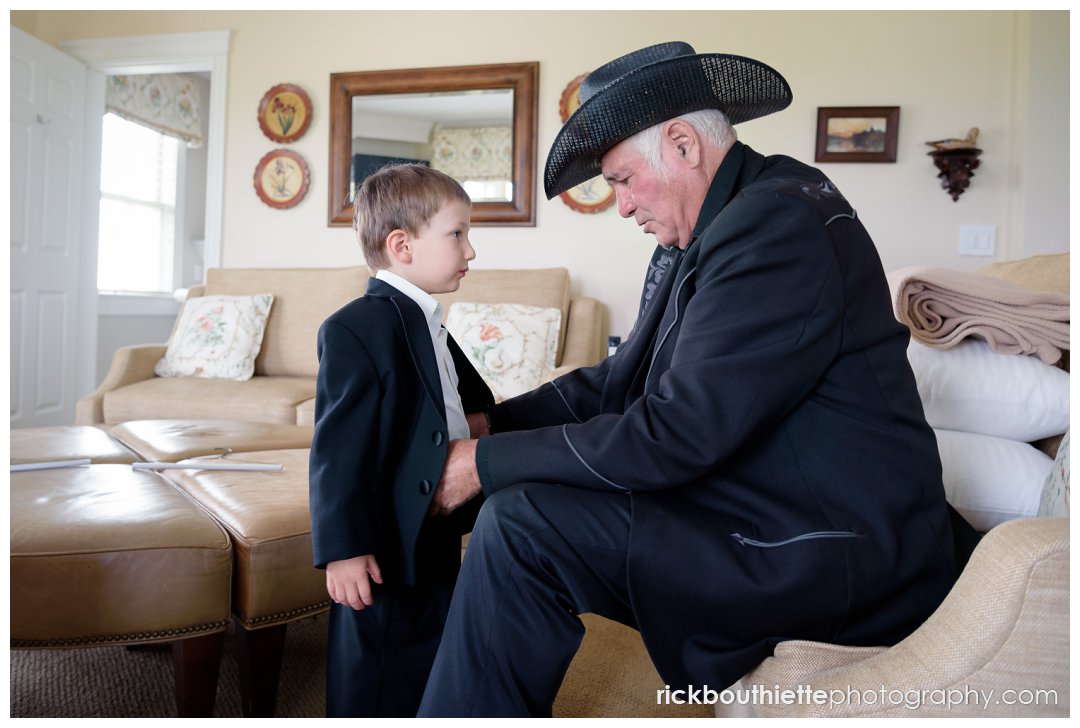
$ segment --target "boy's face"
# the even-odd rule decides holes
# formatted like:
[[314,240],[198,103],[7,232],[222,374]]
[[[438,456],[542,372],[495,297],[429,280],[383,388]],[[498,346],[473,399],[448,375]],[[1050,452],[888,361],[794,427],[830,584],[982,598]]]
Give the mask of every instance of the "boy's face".
[[410,236],[409,243],[413,259],[407,269],[408,280],[426,292],[434,294],[453,292],[459,288],[461,280],[468,271],[468,263],[475,258],[475,252],[469,240],[471,206],[459,201],[453,201],[444,205],[432,218],[418,236]]

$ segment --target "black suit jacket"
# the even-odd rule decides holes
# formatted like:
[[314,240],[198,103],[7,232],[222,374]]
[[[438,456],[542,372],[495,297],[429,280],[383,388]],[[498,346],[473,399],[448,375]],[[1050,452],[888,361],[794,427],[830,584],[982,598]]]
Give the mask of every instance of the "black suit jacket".
[[[422,555],[415,550],[435,488],[439,482],[449,443],[444,402],[434,349],[422,310],[413,300],[385,282],[371,278],[366,295],[348,304],[325,320],[318,334],[319,369],[316,393],[315,427],[310,456],[309,483],[314,562],[320,569],[330,562],[374,553],[386,583],[415,583]],[[447,340],[459,378],[459,391],[465,412],[477,412],[494,402],[491,392],[450,336]],[[469,531],[482,498],[437,524],[441,530],[460,534]]]
[[658,669],[669,684],[730,685],[785,639],[798,638],[853,644],[888,644],[908,635],[939,604],[959,573],[935,440],[926,422],[906,353],[909,332],[893,317],[886,280],[874,245],[845,198],[819,171],[786,157],[764,157],[736,142],[713,180],[689,246],[680,252],[626,341],[615,355],[593,368],[578,370],[491,410],[496,433],[479,441],[477,464],[486,495],[519,482],[548,482],[625,494],[633,502],[627,578],[640,630]]

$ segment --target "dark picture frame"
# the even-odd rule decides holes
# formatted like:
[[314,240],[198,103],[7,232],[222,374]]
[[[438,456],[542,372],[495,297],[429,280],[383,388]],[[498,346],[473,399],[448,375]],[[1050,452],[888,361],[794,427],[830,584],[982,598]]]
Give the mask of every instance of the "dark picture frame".
[[895,163],[897,158],[897,146],[900,106],[882,107],[819,107],[818,111],[815,162],[866,163]]
[[497,89],[512,89],[514,93],[512,128],[513,148],[512,174],[513,198],[510,202],[480,201],[472,203],[471,226],[536,226],[536,163],[539,72],[539,61],[515,63],[340,73],[330,73],[329,134],[328,227],[351,226],[353,221],[352,182],[351,172],[353,96],[397,94],[432,94]]

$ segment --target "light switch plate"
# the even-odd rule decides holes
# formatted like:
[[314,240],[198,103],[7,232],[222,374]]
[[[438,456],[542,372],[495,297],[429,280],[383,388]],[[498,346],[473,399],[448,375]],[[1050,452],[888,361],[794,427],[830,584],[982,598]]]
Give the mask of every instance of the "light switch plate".
[[966,256],[993,256],[995,252],[996,227],[992,225],[961,225],[959,239],[959,254]]

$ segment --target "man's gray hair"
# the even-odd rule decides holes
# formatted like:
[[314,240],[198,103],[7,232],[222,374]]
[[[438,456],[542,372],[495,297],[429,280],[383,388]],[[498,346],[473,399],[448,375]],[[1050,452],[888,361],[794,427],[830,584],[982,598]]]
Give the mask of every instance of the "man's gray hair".
[[[686,114],[675,118],[688,122],[702,137],[706,143],[720,149],[726,150],[732,146],[737,139],[737,133],[723,112],[716,109],[705,109]],[[667,173],[661,164],[660,151],[661,130],[666,121],[642,131],[629,138],[641,158],[663,177]]]

